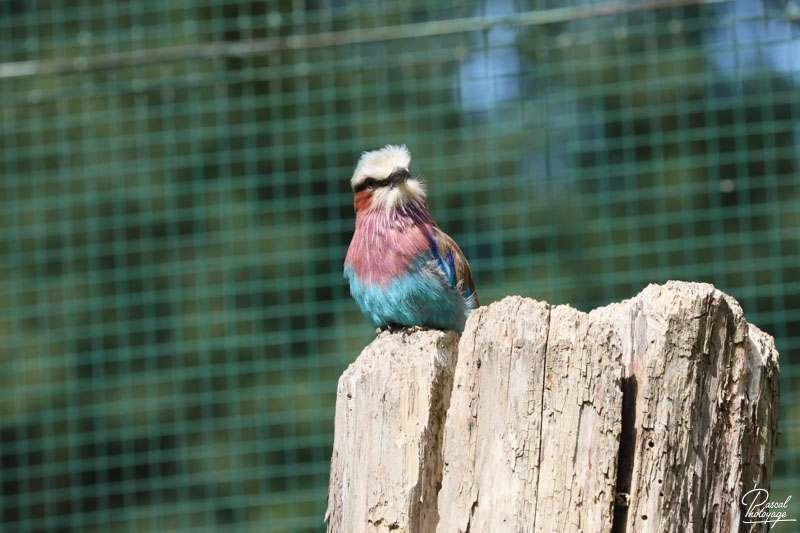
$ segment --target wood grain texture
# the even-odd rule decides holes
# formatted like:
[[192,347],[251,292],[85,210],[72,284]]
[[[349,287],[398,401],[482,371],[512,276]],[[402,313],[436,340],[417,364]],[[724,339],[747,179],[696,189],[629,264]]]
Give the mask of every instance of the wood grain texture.
[[616,455],[621,427],[621,344],[601,317],[592,322],[587,315],[565,305],[552,308],[544,303],[518,297],[510,297],[472,314],[461,343],[450,409],[445,428],[444,473],[439,500],[439,532],[493,531],[502,532],[570,530],[568,531],[611,531],[616,474]]
[[337,391],[334,446],[326,516],[329,532],[373,532],[398,531],[415,533],[434,531],[437,523],[436,497],[441,479],[441,448],[444,419],[449,402],[457,351],[458,335],[452,332],[424,331],[410,334],[380,334],[349,367],[340,378]]
[[631,389],[628,400],[635,403],[633,426],[627,445],[631,460],[630,485],[630,504],[623,522],[626,531],[658,532],[709,531],[767,531],[764,525],[748,526],[741,523],[741,496],[755,486],[768,489],[776,444],[779,384],[778,375],[778,355],[771,337],[746,322],[738,303],[709,284],[670,282],[663,286],[651,285],[635,298],[617,307],[617,328],[625,339],[624,352],[627,379]]
[[778,354],[771,337],[745,321],[739,303],[708,284],[671,282],[648,287],[633,298],[586,313],[513,295],[471,314],[456,351],[457,335],[438,332],[379,336],[340,379],[328,511],[329,531],[490,532],[644,532],[767,531],[769,526],[742,524],[741,496],[754,487],[769,489],[777,437],[779,382]]

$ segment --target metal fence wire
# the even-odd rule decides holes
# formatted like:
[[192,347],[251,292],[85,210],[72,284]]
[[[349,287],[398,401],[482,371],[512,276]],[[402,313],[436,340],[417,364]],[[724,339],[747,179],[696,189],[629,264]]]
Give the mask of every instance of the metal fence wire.
[[469,257],[484,305],[513,293],[589,310],[634,295],[649,283],[677,279],[711,282],[740,301],[749,320],[775,336],[782,361],[781,432],[771,499],[783,501],[800,482],[800,139],[800,4],[795,0],[524,1],[520,0],[288,0],[276,1],[7,0],[0,4],[0,412],[2,531],[14,532],[323,531],[337,377],[375,334],[350,298],[341,267],[355,221],[348,180],[361,151],[404,142],[412,152],[411,172],[425,175],[433,215]]

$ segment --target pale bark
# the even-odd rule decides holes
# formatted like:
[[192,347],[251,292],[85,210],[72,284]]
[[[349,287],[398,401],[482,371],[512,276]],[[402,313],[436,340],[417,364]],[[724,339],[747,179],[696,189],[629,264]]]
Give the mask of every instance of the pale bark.
[[602,313],[590,321],[589,316],[566,306],[553,307],[521,297],[511,297],[473,313],[461,343],[452,398],[445,429],[443,486],[439,496],[440,532],[503,532],[568,530],[606,532],[611,530],[622,399],[620,387],[622,377],[621,346]]
[[379,336],[340,379],[337,401],[336,431],[329,497],[329,531],[489,532],[766,531],[766,525],[742,525],[741,495],[755,486],[768,489],[777,435],[778,393],[778,355],[771,337],[746,322],[736,301],[707,284],[672,282],[662,286],[652,285],[632,299],[586,313],[514,296],[472,312],[456,353],[456,335],[436,332]]
[[381,334],[370,344],[340,378],[337,392],[334,445],[326,517],[329,532],[430,532],[436,528],[436,498],[441,479],[441,450],[444,419],[449,403],[459,335],[452,332],[424,331],[410,334]]
[[617,330],[624,341],[624,360],[626,367],[626,402],[634,406],[632,430],[624,437],[623,445],[629,458],[630,506],[622,522],[628,531],[657,532],[712,531],[767,530],[766,526],[741,526],[741,496],[755,485],[767,489],[770,481],[777,436],[779,382],[778,377],[778,355],[771,337],[745,321],[739,303],[707,284],[671,282],[664,286],[651,285],[632,300],[616,306]]

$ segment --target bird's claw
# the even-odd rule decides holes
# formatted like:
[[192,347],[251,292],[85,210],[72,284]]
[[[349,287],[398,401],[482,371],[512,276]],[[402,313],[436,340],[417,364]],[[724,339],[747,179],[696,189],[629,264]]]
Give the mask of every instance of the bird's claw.
[[415,325],[417,326],[402,326],[395,324],[389,324],[375,329],[376,335],[379,335],[387,330],[391,334],[400,332],[404,335],[410,335],[417,332],[422,331],[426,331],[430,328],[423,326]]

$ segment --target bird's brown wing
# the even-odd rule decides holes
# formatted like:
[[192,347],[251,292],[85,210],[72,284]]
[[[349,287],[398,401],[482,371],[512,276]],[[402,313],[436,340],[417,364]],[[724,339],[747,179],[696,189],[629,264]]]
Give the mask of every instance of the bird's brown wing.
[[[456,275],[456,279],[467,296],[474,296],[475,308],[479,306],[473,278],[468,261],[459,247],[454,240],[441,230],[438,226],[434,225],[432,230],[439,249],[439,253],[443,260],[447,261],[450,254],[452,254]],[[469,293],[465,292],[468,287]]]

